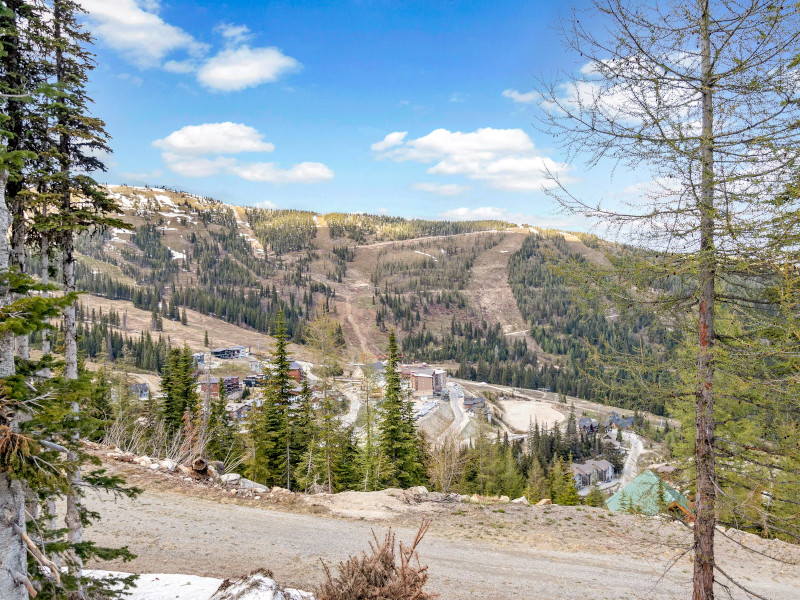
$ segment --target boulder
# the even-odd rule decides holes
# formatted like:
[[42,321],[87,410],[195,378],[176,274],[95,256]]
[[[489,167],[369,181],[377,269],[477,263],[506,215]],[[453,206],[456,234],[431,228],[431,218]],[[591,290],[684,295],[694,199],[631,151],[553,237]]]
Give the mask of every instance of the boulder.
[[264,569],[260,569],[247,576],[236,579],[226,579],[208,600],[315,600],[313,594],[288,588],[284,589],[272,579],[272,573]]
[[175,471],[177,464],[174,460],[167,459],[159,461],[160,467],[165,470],[171,472]]
[[234,473],[227,473],[229,474],[224,474],[220,476],[220,482],[224,485],[235,485],[239,483],[242,478],[240,474]]
[[536,503],[536,506],[551,505],[552,503],[551,499],[547,498],[545,499],[543,499]]
[[527,498],[523,496],[510,501],[512,502],[510,503],[524,505],[526,506],[530,504]]
[[152,463],[152,460],[147,456],[141,456],[135,459],[134,458],[134,463],[138,464],[145,467],[149,467]]
[[499,497],[499,502],[504,503],[508,503],[512,500],[507,496],[504,495]]
[[238,485],[243,489],[249,489],[261,492],[268,492],[269,488],[266,486],[252,481],[245,478],[240,478]]
[[408,489],[407,491],[412,494],[417,495],[426,495],[429,493],[428,489],[424,486],[416,486]]
[[191,473],[191,469],[188,467],[184,465],[178,465],[177,468],[178,472],[182,474],[187,475]]
[[151,463],[148,468],[151,470],[156,471],[160,470],[161,468],[160,464],[158,463]]

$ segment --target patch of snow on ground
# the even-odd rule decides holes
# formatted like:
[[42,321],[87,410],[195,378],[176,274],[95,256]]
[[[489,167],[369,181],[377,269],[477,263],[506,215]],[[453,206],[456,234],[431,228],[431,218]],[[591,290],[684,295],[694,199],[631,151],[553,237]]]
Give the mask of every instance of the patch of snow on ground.
[[500,250],[499,253],[509,253],[509,250]]
[[182,213],[171,212],[167,212],[159,211],[159,215],[160,214],[165,217],[170,218],[183,218],[185,215]]
[[171,198],[165,195],[155,194],[155,198],[162,206],[165,205],[170,207],[177,208],[177,205],[173,202]]
[[173,260],[186,259],[186,255],[185,253],[174,250],[168,247],[171,253],[171,259]]
[[[125,597],[131,600],[208,600],[220,587],[222,580],[214,578],[175,574],[144,574],[139,576],[130,595]],[[124,577],[129,574],[97,570],[88,570],[84,573],[91,577],[100,579],[111,576]]]
[[431,258],[436,262],[438,262],[438,259],[435,257],[427,253],[416,250],[414,252],[418,254],[426,256]]

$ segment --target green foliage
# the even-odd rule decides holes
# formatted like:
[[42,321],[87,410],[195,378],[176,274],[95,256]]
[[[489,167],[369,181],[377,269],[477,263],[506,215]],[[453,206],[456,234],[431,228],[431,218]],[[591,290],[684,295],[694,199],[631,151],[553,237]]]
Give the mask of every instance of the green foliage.
[[423,459],[414,421],[413,410],[410,401],[405,399],[397,369],[398,361],[398,352],[395,335],[392,331],[389,338],[388,361],[386,369],[386,380],[381,408],[379,427],[380,451],[386,462],[381,471],[381,483],[388,487],[400,487],[405,488],[424,483]]
[[195,411],[198,401],[194,377],[194,363],[191,351],[187,345],[182,348],[172,348],[164,365],[162,377],[162,393],[164,397],[162,407],[162,416],[169,429],[174,432],[183,426],[186,414]]

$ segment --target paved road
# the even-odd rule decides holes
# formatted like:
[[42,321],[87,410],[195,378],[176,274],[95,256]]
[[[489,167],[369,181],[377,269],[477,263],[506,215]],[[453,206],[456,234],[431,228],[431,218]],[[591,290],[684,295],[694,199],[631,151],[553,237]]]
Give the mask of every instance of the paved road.
[[[88,496],[87,507],[103,514],[102,529],[87,536],[96,542],[118,544],[123,540],[138,557],[134,562],[102,567],[135,572],[175,572],[217,577],[238,575],[263,566],[273,571],[278,581],[301,589],[312,589],[321,577],[320,559],[332,564],[366,548],[374,526],[381,535],[385,528],[363,521],[354,521],[265,510],[158,491],[147,491],[139,500],[112,502]],[[597,554],[528,549],[439,536],[435,524],[422,546],[422,560],[430,566],[431,587],[443,600],[630,599],[664,600],[690,597],[687,566],[676,567],[654,587],[664,565],[611,553]],[[774,598],[791,598],[800,582],[795,573],[789,581],[770,578],[750,584]],[[413,539],[413,530],[398,529],[399,540]]]

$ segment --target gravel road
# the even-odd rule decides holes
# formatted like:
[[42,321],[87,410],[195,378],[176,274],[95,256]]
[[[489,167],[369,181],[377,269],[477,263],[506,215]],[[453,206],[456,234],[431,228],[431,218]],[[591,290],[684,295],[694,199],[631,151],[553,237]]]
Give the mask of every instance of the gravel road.
[[[109,501],[93,496],[86,498],[87,507],[103,514],[98,530],[88,530],[88,537],[95,542],[118,545],[123,542],[139,556],[130,564],[105,564],[101,567],[142,573],[171,572],[220,577],[236,576],[263,566],[273,571],[279,583],[309,590],[321,581],[320,559],[333,564],[366,548],[373,528],[382,536],[388,524],[278,511],[190,496],[162,489],[149,489],[136,501]],[[456,516],[465,512],[435,513],[433,527],[422,545],[421,558],[430,566],[430,586],[443,600],[546,599],[670,599],[690,597],[690,562],[682,560],[662,579],[668,553],[632,548],[624,555],[611,543],[609,552],[580,552],[568,541],[559,542],[560,536],[568,539],[579,526],[575,522],[552,513],[568,530],[539,522],[549,533],[535,529],[529,545],[510,540],[537,508],[516,512],[526,520],[506,514],[487,514],[489,518],[517,518],[520,525],[489,540],[475,540],[469,525],[461,534]],[[757,580],[746,582],[771,598],[796,599],[800,578],[797,567],[772,567],[760,571]],[[411,541],[415,532],[409,519],[394,527],[400,540]],[[486,518],[468,506],[468,519]],[[746,568],[744,561],[733,572],[743,574]],[[598,536],[587,527],[583,535]],[[628,531],[624,520],[619,532]]]

